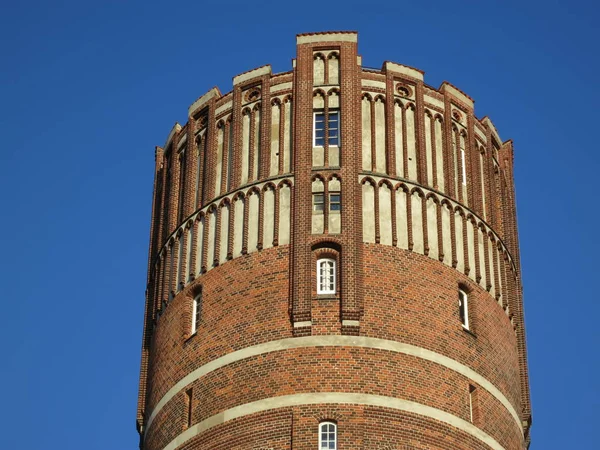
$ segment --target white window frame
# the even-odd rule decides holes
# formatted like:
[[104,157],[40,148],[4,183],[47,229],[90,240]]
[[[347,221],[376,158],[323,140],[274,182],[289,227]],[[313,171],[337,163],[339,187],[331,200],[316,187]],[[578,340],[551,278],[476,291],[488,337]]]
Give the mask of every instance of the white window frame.
[[[321,191],[322,192],[315,192],[312,194],[313,206],[313,213],[323,214],[325,209],[325,193]],[[317,205],[321,205],[321,209],[318,209]],[[321,201],[317,201],[318,199],[319,197]]]
[[[340,110],[337,108],[328,109],[327,116],[324,110],[318,110],[313,112],[313,147],[325,147],[325,142],[327,142],[330,147],[340,147]],[[325,121],[329,122],[329,120],[332,115],[337,115],[337,144],[329,144],[330,137],[329,133],[325,134]],[[323,145],[317,144],[317,138],[316,134],[317,126],[317,122],[316,120],[318,115],[323,115]]]
[[[339,191],[332,191],[334,192],[329,192],[329,204],[328,206],[329,212],[337,213],[341,213],[341,192]],[[333,202],[332,199],[333,196],[338,196],[339,200],[337,202]],[[337,205],[340,207],[337,209],[332,209],[332,205]]]
[[[319,437],[319,441],[318,450],[337,450],[338,439],[337,430],[337,424],[330,421],[327,421],[319,423],[319,432],[318,430]],[[330,426],[334,427],[333,428],[333,447],[329,445],[332,443],[329,436],[332,431],[330,431]],[[324,433],[328,434],[326,440],[323,440],[323,435]],[[326,427],[324,432],[323,429],[324,427]]]
[[332,114],[337,116],[337,126],[336,130],[337,144],[330,144],[329,141],[331,138],[331,128],[328,128],[328,134],[326,138],[327,138],[328,146],[333,147],[339,147],[340,141],[340,113],[339,109],[335,108],[333,109],[329,109],[328,114],[329,112],[329,116],[327,118],[328,122],[328,126]]
[[193,299],[192,310],[192,314],[191,335],[196,334],[201,319],[202,297],[202,293],[200,293]]
[[468,299],[468,294],[463,289],[459,289],[459,316],[461,320],[462,325],[464,329],[469,330],[469,322]]
[[[336,260],[331,258],[321,258],[317,260],[317,294],[336,294]],[[322,276],[321,271],[322,265],[327,265],[331,262],[331,274],[328,276]]]

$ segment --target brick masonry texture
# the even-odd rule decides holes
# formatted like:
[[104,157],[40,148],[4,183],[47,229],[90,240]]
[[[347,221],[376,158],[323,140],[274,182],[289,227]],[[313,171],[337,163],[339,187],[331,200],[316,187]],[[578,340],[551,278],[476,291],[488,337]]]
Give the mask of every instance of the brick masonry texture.
[[[233,90],[223,96],[216,87],[191,105],[188,124],[174,126],[164,147],[157,147],[137,422],[141,450],[194,449],[317,450],[319,422],[334,421],[338,430],[337,450],[490,449],[522,450],[528,447],[531,418],[514,193],[512,141],[501,141],[491,121],[475,117],[471,98],[446,82],[438,90],[424,84],[422,71],[388,62],[379,70],[361,68],[355,32],[331,32],[299,35],[293,71],[274,75],[268,66],[236,76]],[[314,110],[339,112],[339,143],[313,148]],[[328,257],[336,262],[335,294],[317,293],[317,260]],[[458,304],[459,288],[468,294],[469,329],[462,327]],[[341,194],[341,212],[332,213],[327,204],[330,187]],[[324,192],[324,211],[313,210],[313,192]],[[200,310],[194,328],[193,300],[199,300]]]

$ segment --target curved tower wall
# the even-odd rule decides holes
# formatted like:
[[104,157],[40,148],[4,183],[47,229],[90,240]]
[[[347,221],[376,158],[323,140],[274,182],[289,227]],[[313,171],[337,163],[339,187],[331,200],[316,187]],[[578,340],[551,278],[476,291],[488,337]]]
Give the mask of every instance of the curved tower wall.
[[[233,90],[223,96],[215,87],[191,105],[186,125],[175,124],[164,146],[157,148],[138,415],[142,449],[318,449],[319,424],[327,420],[337,425],[337,449],[364,448],[523,449],[529,445],[530,409],[514,194],[512,141],[502,141],[489,118],[475,118],[473,99],[445,81],[438,90],[425,84],[422,71],[387,61],[380,70],[361,67],[356,32],[335,32],[298,35],[296,58],[291,72],[272,74],[269,65],[233,77]],[[325,290],[318,282],[323,258],[331,261],[335,275]],[[467,308],[459,308],[459,295],[465,296]]]

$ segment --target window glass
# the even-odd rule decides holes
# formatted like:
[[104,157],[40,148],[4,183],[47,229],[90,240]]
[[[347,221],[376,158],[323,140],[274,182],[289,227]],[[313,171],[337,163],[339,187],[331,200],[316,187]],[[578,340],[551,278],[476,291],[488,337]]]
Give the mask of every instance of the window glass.
[[326,136],[325,123],[325,112],[314,112],[314,141],[313,145],[316,147],[320,147],[324,146],[325,140],[327,137],[328,144],[332,146],[339,146],[339,111],[335,110],[328,111],[327,127],[329,128]]
[[315,113],[314,118],[315,122],[314,125],[314,134],[315,132],[314,141],[314,146],[324,146],[325,132],[325,116],[324,112],[318,112],[320,113]]
[[337,426],[333,423],[329,422],[325,422],[320,424],[319,441],[319,450],[327,449],[328,450],[337,450]]
[[331,259],[320,259],[317,263],[317,292],[320,294],[331,293],[335,293],[335,261]]
[[339,111],[329,111],[328,135],[328,141],[329,145],[335,146],[339,146]]
[[192,312],[192,323],[191,332],[192,334],[196,333],[197,330],[200,322],[201,316],[201,294],[200,294],[194,299],[193,303]]
[[317,211],[322,212],[324,209],[324,194],[322,193],[315,193],[317,194],[313,194],[313,211]]
[[469,329],[468,306],[468,299],[467,294],[463,291],[459,289],[459,313],[461,322],[464,328]]
[[329,200],[329,207],[330,211],[340,211],[341,209],[341,199],[339,191],[334,193],[330,193]]

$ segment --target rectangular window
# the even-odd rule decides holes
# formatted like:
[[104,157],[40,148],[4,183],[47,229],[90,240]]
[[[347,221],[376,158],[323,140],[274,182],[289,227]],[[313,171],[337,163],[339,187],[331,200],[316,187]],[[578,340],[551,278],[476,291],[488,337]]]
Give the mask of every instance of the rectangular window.
[[323,212],[324,210],[324,194],[322,193],[317,193],[313,194],[313,211],[318,212]]
[[324,111],[316,112],[314,114],[314,138],[313,147],[323,147],[327,138],[328,145],[333,146],[339,146],[339,110],[330,110],[327,115],[327,131],[325,125],[326,119],[326,115]]
[[328,134],[328,144],[331,146],[339,146],[339,111],[329,111]]
[[335,211],[339,212],[341,209],[341,197],[339,192],[333,192],[329,194],[329,210],[331,211]]
[[186,395],[187,411],[186,410],[187,416],[187,428],[191,427],[192,423],[193,413],[193,391],[191,387],[190,389],[186,391]]
[[474,423],[474,411],[475,391],[475,386],[471,385],[469,385],[469,409],[470,419],[471,423]]
[[324,146],[325,138],[325,112],[318,112],[314,114],[314,147],[320,147]]
[[192,335],[196,333],[200,323],[201,315],[201,293],[193,300],[192,316],[192,320],[191,333]]
[[461,322],[463,327],[468,330],[469,328],[468,304],[468,296],[463,290],[459,290],[459,313]]
[[332,259],[319,259],[317,262],[317,294],[335,294],[335,261]]

